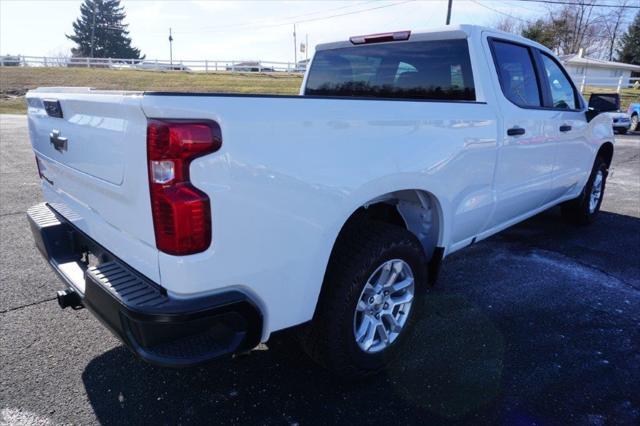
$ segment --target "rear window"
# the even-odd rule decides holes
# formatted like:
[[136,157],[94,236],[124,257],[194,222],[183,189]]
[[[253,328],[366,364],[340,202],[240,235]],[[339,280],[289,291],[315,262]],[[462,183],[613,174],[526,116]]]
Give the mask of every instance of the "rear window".
[[393,43],[361,46],[327,50],[317,52],[312,63],[305,90],[305,95],[348,97],[359,97],[475,101],[475,91],[469,56],[467,40],[440,40],[433,41]]

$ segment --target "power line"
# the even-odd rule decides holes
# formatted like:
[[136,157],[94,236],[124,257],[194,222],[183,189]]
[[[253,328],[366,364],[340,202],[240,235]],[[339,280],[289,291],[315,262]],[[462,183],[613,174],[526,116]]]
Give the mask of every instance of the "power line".
[[491,7],[481,3],[479,1],[473,0],[469,0],[472,2],[480,6],[492,11],[512,18],[532,25],[532,21],[513,15],[510,14]]
[[524,6],[520,4],[518,4],[517,0],[490,0],[495,2],[496,1],[502,3],[506,6],[518,8],[537,13],[541,13],[541,9]]
[[[527,20],[523,18],[506,13],[481,3],[479,1],[475,0],[468,0],[478,5],[498,13],[512,18],[526,23],[532,25],[536,24],[532,21]],[[592,38],[595,40],[607,40],[607,38],[605,37],[600,36],[596,36]],[[527,1],[525,0],[514,0],[517,1]]]
[[[270,28],[282,26],[288,26],[294,24],[312,22],[340,17],[362,13],[400,5],[417,1],[418,0],[407,0],[399,2],[353,11],[319,17],[300,20],[295,20],[286,22],[271,24],[257,25],[247,24],[243,25],[243,24],[232,26],[233,29],[251,29]],[[183,34],[194,33],[214,33],[227,31],[217,26],[214,30],[195,30],[182,32]]]
[[583,1],[579,1],[575,2],[558,0],[512,0],[522,2],[541,3],[548,4],[569,5],[576,6],[599,7],[619,7],[633,9],[640,9],[640,6],[629,6],[631,5],[623,6],[612,4],[601,3],[599,4],[595,2],[591,3]]
[[[365,9],[337,14],[324,17],[314,18],[303,20],[297,20],[296,23],[302,23],[328,19],[344,16],[367,12],[371,11],[400,5],[408,3],[418,1],[416,0],[406,0],[403,1]],[[284,25],[283,23],[279,25]]]
[[281,19],[285,20],[296,19],[303,17],[324,13],[351,8],[359,6],[376,2],[378,0],[368,0],[339,7],[322,10],[317,10],[313,12],[304,13],[304,14],[290,16],[281,18]]
[[[277,19],[279,21],[284,21],[297,20],[297,19],[313,15],[322,14],[329,12],[351,8],[357,7],[372,3],[377,0],[368,0],[360,2],[329,9],[322,10],[318,10],[297,15],[287,16]],[[274,25],[269,23],[268,24],[268,20],[262,20],[240,24],[231,24],[219,26],[209,26],[201,27],[201,29],[215,29],[236,28],[239,26],[247,27],[246,26],[252,27],[256,25]]]

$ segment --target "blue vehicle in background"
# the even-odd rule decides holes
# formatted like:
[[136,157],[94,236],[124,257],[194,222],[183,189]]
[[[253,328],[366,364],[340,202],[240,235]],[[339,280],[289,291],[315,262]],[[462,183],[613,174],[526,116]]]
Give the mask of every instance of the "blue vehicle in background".
[[640,103],[631,103],[628,108],[627,112],[630,117],[630,131],[640,131]]

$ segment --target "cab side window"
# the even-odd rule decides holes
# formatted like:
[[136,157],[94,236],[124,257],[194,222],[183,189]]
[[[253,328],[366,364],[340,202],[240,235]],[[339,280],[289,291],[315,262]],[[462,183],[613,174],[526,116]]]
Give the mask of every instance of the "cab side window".
[[568,109],[577,109],[576,98],[574,88],[564,72],[556,62],[549,56],[545,53],[541,51],[541,56],[549,85],[553,108]]
[[492,44],[494,59],[498,73],[501,88],[505,96],[513,103],[522,107],[542,107],[541,94],[531,52],[528,47],[501,41],[493,40]]

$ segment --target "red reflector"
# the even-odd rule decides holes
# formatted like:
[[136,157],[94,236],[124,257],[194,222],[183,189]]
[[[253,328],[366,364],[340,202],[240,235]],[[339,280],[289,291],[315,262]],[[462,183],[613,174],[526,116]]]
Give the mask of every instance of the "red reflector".
[[188,183],[182,183],[166,187],[156,184],[152,184],[151,195],[154,224],[157,248],[166,253],[176,255],[184,255],[200,252],[208,248],[211,242],[211,223],[210,202],[208,196]]
[[356,36],[350,37],[350,42],[353,44],[362,44],[375,43],[395,41],[399,41],[408,40],[412,31],[400,31],[394,32],[373,34],[367,35]]
[[222,139],[219,125],[212,121],[191,121],[175,120],[169,121],[149,120],[147,131],[147,146],[150,192],[155,235],[157,248],[166,253],[176,255],[184,255],[197,253],[206,250],[211,242],[211,214],[210,201],[207,195],[192,185],[189,176],[189,165],[193,159],[216,151],[221,147]]

